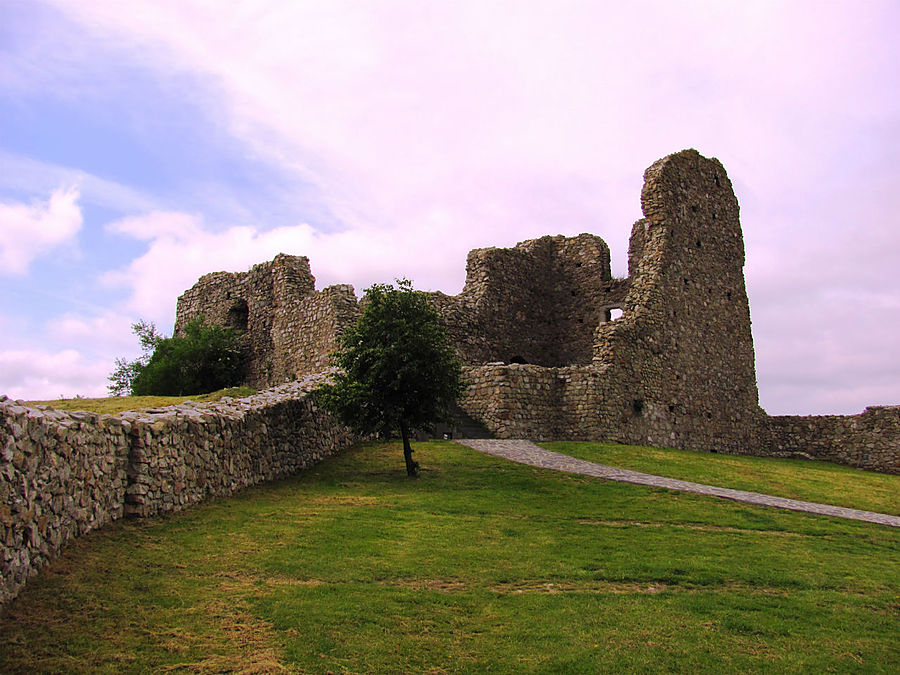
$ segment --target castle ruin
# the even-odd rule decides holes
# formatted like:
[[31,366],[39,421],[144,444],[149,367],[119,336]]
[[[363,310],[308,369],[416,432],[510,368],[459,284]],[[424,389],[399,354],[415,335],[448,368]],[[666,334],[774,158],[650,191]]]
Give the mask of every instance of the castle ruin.
[[[725,170],[719,162],[688,149],[659,160],[646,171],[641,198],[644,217],[633,225],[628,254],[629,277],[611,278],[609,248],[601,238],[586,233],[575,237],[549,236],[523,242],[510,249],[484,248],[469,252],[465,287],[459,295],[429,294],[465,367],[469,386],[460,403],[464,410],[499,438],[598,440],[724,452],[821,458],[900,474],[900,407],[871,407],[859,416],[770,417],[759,407],[748,300],[743,277],[744,251],[738,204]],[[204,276],[178,299],[176,333],[201,313],[214,322],[233,326],[242,332],[248,351],[246,382],[261,388],[324,370],[341,331],[360,313],[352,287],[338,284],[317,292],[307,258],[281,255],[244,273],[215,273]]]
[[[871,407],[858,416],[768,417],[758,406],[750,318],[743,276],[744,253],[736,199],[722,165],[691,150],[666,157],[647,169],[642,196],[644,217],[634,225],[630,242],[628,279],[611,279],[607,244],[594,235],[543,237],[507,249],[481,248],[468,254],[466,284],[460,295],[430,294],[465,366],[469,386],[460,403],[464,410],[501,438],[601,440],[715,451],[822,459],[900,475],[900,407]],[[249,398],[106,415],[61,411],[0,398],[0,609],[16,596],[26,581],[74,539],[123,516],[145,517],[172,511],[267,480],[297,472],[350,445],[356,439],[318,407],[309,392],[325,379],[338,336],[360,313],[352,287],[340,284],[317,292],[307,258],[281,255],[242,274],[207,274],[178,300],[176,332],[198,315],[240,331],[247,353],[245,379],[266,391]]]

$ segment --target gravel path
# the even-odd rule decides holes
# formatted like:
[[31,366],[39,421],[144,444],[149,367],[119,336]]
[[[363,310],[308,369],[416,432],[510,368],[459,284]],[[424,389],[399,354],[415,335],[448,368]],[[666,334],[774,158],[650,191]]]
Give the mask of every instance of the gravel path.
[[701,484],[622,469],[575,458],[544,449],[529,441],[519,440],[473,439],[460,439],[456,442],[482,452],[525,464],[566,472],[592,476],[617,481],[690,492],[725,498],[747,503],[865,521],[896,527],[900,527],[900,517],[884,514],[829,505],[789,499],[757,493]]

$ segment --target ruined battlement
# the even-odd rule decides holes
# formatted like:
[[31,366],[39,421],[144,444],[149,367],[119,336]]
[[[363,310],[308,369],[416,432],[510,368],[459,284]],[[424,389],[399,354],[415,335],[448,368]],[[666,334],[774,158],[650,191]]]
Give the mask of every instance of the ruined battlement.
[[[646,171],[642,199],[643,216],[631,230],[628,279],[611,279],[608,245],[596,235],[546,236],[506,248],[475,249],[468,255],[466,284],[460,295],[429,294],[464,364],[468,385],[459,405],[498,438],[598,440],[724,452],[827,460],[900,475],[900,406],[874,406],[857,416],[769,417],[759,408],[748,301],[743,278],[744,252],[737,201],[722,164],[688,149],[657,161]],[[123,515],[146,516],[173,510],[265,480],[293,473],[350,444],[352,436],[317,408],[308,391],[323,379],[338,337],[360,314],[352,286],[339,284],[317,292],[307,258],[282,254],[243,273],[208,273],[178,299],[176,333],[197,316],[239,330],[246,350],[245,381],[260,388],[296,380],[248,399],[105,416],[37,409],[0,397],[0,471],[10,478],[0,509],[0,606],[14,597],[26,580],[70,540]]]
[[475,249],[468,254],[466,283],[461,293],[453,297],[438,293],[432,295],[462,361],[472,365],[498,361],[534,364],[549,367],[591,363],[594,331],[599,324],[608,320],[610,308],[620,303],[625,282],[611,280],[609,248],[601,238],[590,234],[581,234],[575,237],[548,236],[522,242],[509,249],[491,248]]

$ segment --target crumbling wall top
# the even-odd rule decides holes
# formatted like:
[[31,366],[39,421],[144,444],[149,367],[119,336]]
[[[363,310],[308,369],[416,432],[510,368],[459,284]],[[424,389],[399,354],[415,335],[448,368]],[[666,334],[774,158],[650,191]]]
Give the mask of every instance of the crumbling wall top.
[[433,299],[440,312],[463,361],[472,364],[495,362],[530,363],[545,366],[558,366],[590,362],[593,330],[606,316],[610,278],[610,258],[608,245],[597,235],[581,234],[575,237],[547,236],[521,242],[512,248],[485,248],[472,250],[467,257],[467,279],[463,290],[456,298],[434,293]]

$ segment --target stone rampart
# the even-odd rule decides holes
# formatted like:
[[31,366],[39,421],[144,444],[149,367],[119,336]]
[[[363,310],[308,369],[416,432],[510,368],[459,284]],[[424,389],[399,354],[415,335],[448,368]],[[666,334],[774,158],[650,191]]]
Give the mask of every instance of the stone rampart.
[[871,406],[857,416],[775,416],[768,418],[770,435],[769,453],[787,456],[798,456],[844,464],[858,468],[896,474],[900,474],[900,406]]
[[279,386],[249,398],[206,404],[186,404],[154,410],[134,411],[113,416],[28,407],[3,397],[0,406],[0,606],[13,599],[27,579],[58,554],[68,541],[124,516],[148,516],[180,509],[212,497],[225,496],[250,485],[290,475],[351,444],[353,437],[317,407],[307,393],[323,376]]

